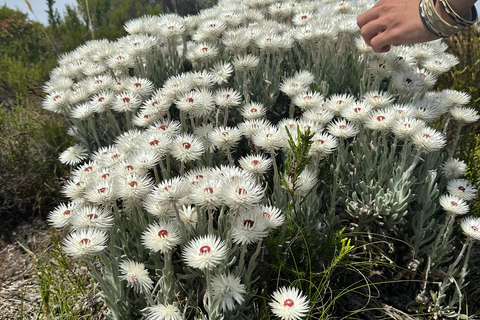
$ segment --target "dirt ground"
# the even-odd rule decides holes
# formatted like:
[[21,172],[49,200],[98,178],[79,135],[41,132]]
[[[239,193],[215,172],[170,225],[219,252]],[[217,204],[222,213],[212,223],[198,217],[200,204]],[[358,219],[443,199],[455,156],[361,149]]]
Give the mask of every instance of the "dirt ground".
[[10,320],[21,319],[22,313],[24,320],[32,317],[39,308],[41,304],[41,297],[36,288],[36,279],[35,275],[31,273],[31,257],[24,248],[36,252],[45,248],[48,244],[50,231],[48,225],[40,219],[35,219],[31,221],[26,221],[21,223],[8,233],[4,230],[0,239],[0,319],[5,320]]

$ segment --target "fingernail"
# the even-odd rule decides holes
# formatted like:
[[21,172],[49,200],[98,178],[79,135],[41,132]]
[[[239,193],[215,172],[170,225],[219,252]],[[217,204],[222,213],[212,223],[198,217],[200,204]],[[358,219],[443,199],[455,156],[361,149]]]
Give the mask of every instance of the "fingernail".
[[381,52],[388,52],[390,50],[391,46],[389,45],[385,45],[387,46],[382,47]]

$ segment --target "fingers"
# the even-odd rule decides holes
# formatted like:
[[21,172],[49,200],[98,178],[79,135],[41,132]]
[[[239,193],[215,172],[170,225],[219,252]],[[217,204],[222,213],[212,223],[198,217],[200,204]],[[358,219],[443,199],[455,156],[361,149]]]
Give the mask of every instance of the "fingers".
[[379,53],[383,52],[387,52],[390,50],[391,46],[392,36],[391,38],[390,32],[386,31],[382,32],[377,35],[371,39],[370,44],[370,45],[375,52]]
[[386,30],[386,26],[378,22],[378,19],[368,23],[361,28],[360,32],[366,43],[371,46],[371,42],[373,38],[384,32]]

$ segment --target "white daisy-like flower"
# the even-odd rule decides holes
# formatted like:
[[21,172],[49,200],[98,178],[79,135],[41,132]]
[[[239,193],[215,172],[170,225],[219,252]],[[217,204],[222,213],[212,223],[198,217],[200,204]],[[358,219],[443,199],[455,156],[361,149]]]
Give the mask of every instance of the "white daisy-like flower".
[[380,108],[384,108],[390,105],[394,101],[394,97],[390,94],[386,92],[375,92],[371,91],[364,94],[363,99],[366,103],[368,103],[377,109]]
[[183,258],[186,264],[191,267],[203,270],[211,270],[220,264],[226,257],[228,251],[225,242],[216,236],[208,234],[210,235],[198,237],[193,239],[187,244],[182,253]]
[[151,291],[153,287],[153,281],[150,279],[148,271],[143,263],[137,262],[130,260],[125,260],[120,263],[119,268],[121,273],[120,280],[127,280],[127,286],[134,288],[135,291],[139,293],[145,293]]
[[264,189],[260,186],[246,178],[247,179],[236,179],[233,181],[225,182],[223,188],[222,196],[225,204],[231,208],[235,210],[242,209],[246,209],[251,207],[259,203],[262,199],[264,195]]
[[73,210],[75,207],[75,203],[73,202],[68,202],[67,204],[63,203],[59,204],[55,209],[50,212],[47,218],[47,220],[50,224],[50,225],[58,229],[63,228],[69,225]]
[[152,93],[154,89],[154,85],[150,80],[143,78],[135,77],[131,77],[133,78],[128,78],[128,81],[126,81],[125,86],[125,90],[132,93],[139,95],[141,97],[145,98],[147,97]]
[[310,92],[305,92],[298,95],[293,98],[292,102],[297,106],[302,109],[307,110],[318,108],[322,106],[324,102],[324,96],[317,92],[313,92],[309,91]]
[[456,107],[452,107],[449,111],[451,116],[457,121],[462,124],[468,124],[476,122],[480,119],[480,116],[477,110],[470,108],[459,106],[454,106]]
[[463,231],[466,235],[469,238],[473,240],[480,240],[480,218],[476,217],[467,217],[461,221],[461,227]]
[[397,138],[405,140],[410,140],[413,136],[415,134],[421,130],[426,126],[425,122],[421,120],[413,118],[403,118],[395,121],[392,127],[392,131]]
[[185,133],[178,136],[173,140],[171,148],[171,153],[173,157],[178,160],[183,162],[192,161],[200,158],[205,150],[204,145],[200,139],[190,134]]
[[210,69],[213,74],[215,82],[219,84],[227,83],[229,78],[231,75],[233,71],[233,66],[229,63],[221,62],[217,62],[219,63],[214,64],[213,68]]
[[456,179],[462,176],[466,173],[467,167],[466,163],[464,161],[454,158],[450,158],[442,165],[441,170],[444,175],[447,179]]
[[186,56],[186,58],[191,60],[192,61],[208,62],[215,58],[219,53],[219,51],[217,47],[211,44],[204,42],[202,43],[195,44],[188,49]]
[[302,84],[301,82],[294,78],[287,78],[281,83],[280,88],[279,86],[280,91],[284,92],[288,97],[293,98],[298,95],[308,90],[308,87]]
[[170,251],[174,248],[181,243],[181,233],[176,223],[169,221],[167,222],[159,222],[149,225],[148,229],[142,233],[142,245],[148,249],[152,252],[158,252],[165,253]]
[[74,107],[71,111],[71,117],[75,119],[82,120],[87,120],[93,116],[94,114],[94,110],[90,102],[85,102]]
[[153,186],[153,181],[150,177],[146,176],[138,176],[134,174],[130,174],[119,178],[117,182],[117,188],[118,196],[129,204],[139,204],[145,197],[150,191]]
[[89,187],[85,192],[84,197],[89,201],[94,204],[101,205],[109,205],[113,203],[113,202],[117,200],[118,196],[116,185],[114,181],[97,181],[90,185]]
[[70,220],[71,225],[74,230],[78,230],[84,228],[90,228],[92,227],[100,230],[104,230],[110,228],[113,224],[114,220],[111,214],[106,209],[96,206],[87,205],[89,206],[81,206],[74,208],[73,213]]
[[90,103],[94,111],[98,113],[104,113],[110,110],[112,102],[113,102],[115,96],[115,92],[111,90],[102,90],[96,94],[91,98]]
[[464,106],[468,104],[470,102],[471,98],[470,94],[463,92],[450,89],[447,89],[442,91],[444,100],[447,100],[448,105],[452,107],[459,106]]
[[280,226],[284,223],[285,218],[281,210],[273,206],[265,206],[265,205],[260,207],[260,211],[259,212],[262,216],[266,218],[268,229],[275,229]]
[[232,311],[235,310],[235,304],[242,304],[244,301],[244,296],[246,293],[246,289],[244,284],[242,284],[240,278],[233,275],[229,274],[225,275],[223,274],[213,277],[211,281],[213,293],[213,301],[220,306],[223,312],[228,310]]
[[60,154],[59,159],[62,163],[70,165],[75,165],[81,162],[87,158],[88,154],[88,150],[81,145],[77,144],[68,148]]
[[473,187],[472,187],[470,182],[468,180],[462,179],[453,179],[455,180],[450,180],[447,184],[447,191],[452,195],[464,200],[469,201],[475,199],[477,195],[477,190]]
[[285,175],[286,177],[287,182],[288,186],[290,189],[294,189],[295,192],[301,195],[305,195],[309,193],[315,186],[317,184],[318,178],[317,180],[317,175],[315,172],[308,169],[304,169],[300,175],[298,177],[294,186],[289,176]]
[[233,147],[238,144],[242,137],[242,134],[240,129],[233,127],[225,127],[221,126],[216,128],[211,132],[209,133],[208,137],[209,141],[213,143],[216,147],[223,150],[227,150]]
[[247,137],[252,138],[255,133],[261,129],[267,127],[273,127],[269,121],[262,118],[261,119],[257,119],[247,120],[239,124],[239,128],[243,133],[243,135]]
[[441,150],[446,144],[446,140],[443,134],[430,127],[424,127],[412,136],[412,141],[415,146],[420,150],[424,152],[432,152]]
[[159,183],[151,193],[151,196],[159,201],[171,203],[177,202],[188,195],[191,186],[187,183],[183,177],[178,176],[167,180],[165,180]]
[[319,107],[312,109],[308,110],[303,114],[302,119],[316,123],[319,125],[323,126],[330,122],[335,116],[333,112],[323,107]]
[[257,67],[260,61],[260,59],[256,56],[250,54],[246,54],[242,56],[238,55],[233,59],[232,63],[236,71],[245,72],[253,69]]
[[323,132],[324,133],[316,133],[312,138],[313,142],[309,151],[309,155],[318,157],[322,158],[333,152],[338,146],[338,139],[331,135],[327,133]]
[[222,196],[223,192],[223,181],[216,179],[203,179],[195,184],[192,188],[190,192],[189,197],[196,206],[205,207],[211,209],[218,207],[223,204],[223,200]]
[[395,104],[389,107],[395,114],[395,118],[398,119],[412,118],[415,117],[416,113],[415,109],[414,109],[413,105],[409,104]]
[[75,231],[71,232],[63,241],[62,247],[65,253],[70,256],[74,258],[85,258],[96,255],[105,249],[105,245],[107,241],[107,235],[105,231],[92,228],[82,229]]
[[253,141],[255,145],[266,150],[268,152],[273,152],[276,150],[280,149],[283,144],[284,140],[284,136],[279,130],[276,126],[266,126],[256,131],[253,135]]
[[85,192],[90,185],[92,183],[87,179],[75,177],[71,180],[68,180],[67,182],[62,188],[61,192],[68,198],[74,200],[78,200],[83,198]]
[[190,205],[187,206],[183,205],[181,209],[179,209],[180,217],[181,221],[183,221],[187,228],[192,229],[196,227],[198,220],[198,215],[197,211],[195,207]]
[[280,289],[274,292],[272,297],[273,299],[269,304],[271,308],[274,315],[284,320],[297,320],[301,319],[307,315],[309,308],[309,303],[307,297],[302,295],[301,291],[296,288],[291,288],[281,287]]
[[329,97],[325,103],[325,108],[326,108],[338,115],[340,114],[342,109],[347,107],[349,105],[354,104],[356,100],[354,96],[349,94],[334,94]]
[[332,135],[339,138],[343,138],[345,139],[350,138],[356,135],[359,131],[358,127],[354,124],[350,122],[345,119],[336,119],[331,122],[327,127],[327,131]]
[[373,108],[373,106],[365,102],[354,102],[356,103],[349,104],[345,107],[341,109],[340,114],[343,117],[351,122],[359,124],[363,122],[367,119],[369,114]]
[[243,169],[256,175],[260,175],[264,174],[268,171],[272,164],[272,160],[269,158],[263,155],[257,154],[259,155],[251,155],[245,156],[239,159],[239,164],[242,168]]
[[234,243],[238,243],[242,245],[246,245],[258,242],[268,235],[268,223],[267,219],[263,215],[259,213],[260,209],[257,207],[252,210],[248,210],[240,211],[237,216],[232,216],[232,229],[231,236]]
[[49,111],[62,114],[66,114],[71,108],[70,104],[70,100],[72,96],[72,90],[57,90],[59,91],[54,91],[50,93],[46,96],[42,102],[43,108]]
[[414,106],[416,110],[415,115],[415,117],[424,121],[428,123],[430,123],[434,121],[442,114],[446,111],[446,110],[439,105],[435,103],[426,100],[422,100],[417,102]]
[[181,313],[177,306],[172,304],[159,304],[153,306],[147,307],[143,310],[146,320],[183,320],[184,318]]
[[244,118],[249,120],[254,119],[261,118],[265,115],[267,110],[266,109],[263,104],[254,102],[247,104],[242,107],[242,115]]
[[121,71],[130,69],[128,68],[133,68],[135,65],[135,59],[130,55],[126,53],[117,53],[108,57],[107,58],[105,62],[108,67],[114,70],[118,70]]
[[392,127],[396,119],[396,116],[392,109],[389,108],[385,109],[378,109],[372,112],[368,117],[365,122],[365,126],[373,130],[378,131],[384,132],[389,131]]
[[462,215],[468,213],[469,209],[468,205],[465,201],[458,197],[448,194],[444,194],[446,195],[441,196],[439,200],[439,202],[442,207],[447,213],[455,215]]
[[423,62],[423,67],[433,73],[439,75],[446,72],[459,63],[458,59],[455,55],[445,52],[428,59]]
[[221,88],[223,89],[218,89],[215,94],[215,103],[220,107],[228,108],[238,106],[240,105],[242,97],[241,96],[236,90],[229,88]]
[[138,95],[134,93],[128,92],[123,92],[121,93],[116,95],[113,100],[111,108],[116,111],[121,113],[128,112],[136,111],[140,106],[142,102],[141,97]]
[[202,180],[210,178],[212,171],[213,170],[209,167],[198,167],[194,169],[187,172],[184,176],[185,181],[190,185],[193,187],[195,185],[202,181]]
[[173,137],[179,134],[181,130],[181,123],[178,121],[174,120],[170,121],[165,119],[154,123],[150,128],[149,126],[148,131],[157,131],[161,133],[167,134]]

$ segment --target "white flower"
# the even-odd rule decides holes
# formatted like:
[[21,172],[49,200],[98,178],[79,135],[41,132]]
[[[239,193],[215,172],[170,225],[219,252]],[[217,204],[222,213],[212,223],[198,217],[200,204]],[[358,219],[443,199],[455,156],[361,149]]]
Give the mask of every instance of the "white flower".
[[196,227],[198,220],[198,215],[197,211],[195,207],[190,205],[188,206],[183,205],[181,209],[179,211],[180,215],[180,219],[183,221],[187,228],[191,229]]
[[100,251],[104,250],[107,239],[107,235],[105,231],[100,230],[92,228],[87,229],[82,229],[75,231],[71,233],[63,240],[63,244],[62,248],[66,254],[74,258],[84,258],[98,254]]
[[62,163],[70,165],[75,165],[81,162],[87,158],[88,154],[88,150],[81,145],[77,144],[68,148],[60,154],[59,159]]
[[232,63],[236,71],[245,72],[253,69],[256,68],[260,61],[258,57],[248,54],[241,56],[238,55],[233,59]]
[[324,102],[324,98],[320,93],[314,92],[308,91],[310,92],[306,92],[299,94],[293,98],[292,102],[297,106],[301,108],[301,109],[308,110],[321,107],[322,106]]
[[241,129],[242,131],[244,136],[252,138],[253,135],[258,131],[263,128],[268,127],[273,127],[268,120],[262,119],[253,119],[251,120],[247,120],[239,124],[240,131]]
[[363,99],[366,102],[370,104],[375,108],[382,108],[386,107],[391,104],[394,100],[394,97],[390,94],[386,92],[373,92],[371,91],[364,94]]
[[215,58],[219,53],[219,51],[217,47],[211,44],[207,43],[198,43],[189,48],[186,55],[187,59],[189,59],[193,61],[208,62]]
[[330,96],[327,101],[326,101],[324,106],[331,111],[338,115],[340,114],[342,109],[352,104],[356,101],[355,97],[349,94],[335,94],[331,96]]
[[392,131],[396,137],[400,139],[407,140],[411,139],[414,135],[426,126],[425,122],[421,120],[416,119],[412,118],[403,118],[395,121],[392,127]]
[[153,83],[149,80],[144,78],[132,77],[133,78],[128,78],[128,81],[126,81],[125,86],[125,90],[132,93],[139,95],[139,96],[144,98],[148,96],[153,92],[154,88],[154,87]]
[[181,314],[177,306],[170,304],[160,304],[148,307],[141,311],[145,311],[146,320],[182,320],[185,318]]
[[178,121],[174,120],[170,121],[165,119],[157,122],[152,125],[152,126],[148,128],[148,131],[157,131],[161,133],[168,134],[171,136],[174,136],[179,134],[181,129],[181,123]]
[[215,94],[215,103],[220,107],[228,108],[233,107],[240,105],[241,101],[241,96],[238,92],[233,89],[229,88],[221,88],[223,89],[218,89]]
[[207,269],[211,270],[217,266],[226,258],[227,252],[227,248],[224,241],[217,237],[211,234],[196,238],[191,240],[184,249],[182,253],[183,258],[188,266],[203,270]]
[[258,103],[253,102],[248,104],[247,104],[242,107],[242,115],[244,118],[249,120],[263,117],[266,113],[266,108],[262,105],[264,104]]
[[58,229],[66,227],[69,223],[72,215],[72,212],[75,206],[74,202],[69,202],[66,204],[62,203],[57,206],[54,210],[50,212],[47,219],[51,226]]
[[389,107],[395,114],[395,118],[398,119],[402,119],[415,117],[416,113],[416,112],[413,106],[409,104],[395,104],[390,107]]
[[469,210],[469,208],[466,202],[460,198],[449,194],[447,194],[440,197],[439,202],[442,207],[447,213],[455,215],[461,215],[466,214]]
[[149,225],[148,229],[142,233],[142,245],[148,249],[153,252],[159,252],[165,253],[172,250],[176,246],[181,243],[181,235],[180,231],[177,226],[174,222],[160,222]]
[[90,103],[94,111],[98,113],[102,113],[106,112],[111,109],[110,108],[115,96],[115,92],[111,90],[102,90],[96,94],[91,98]]
[[439,75],[446,72],[459,63],[458,58],[452,54],[448,53],[442,53],[424,61],[423,66],[429,71],[437,75]]
[[127,280],[127,287],[132,287],[136,292],[141,293],[149,292],[153,287],[153,281],[150,279],[148,271],[143,263],[136,262],[131,260],[125,260],[120,263],[119,268],[121,273],[120,280]]
[[325,125],[331,121],[334,117],[335,116],[333,112],[323,107],[320,107],[316,108],[307,110],[303,115],[302,118],[303,119],[314,122],[320,125]]
[[437,119],[440,115],[444,113],[445,110],[439,105],[433,102],[425,100],[420,100],[422,101],[418,101],[414,107],[416,108],[416,115],[415,113],[416,118],[423,120],[428,123],[428,122],[432,122]]
[[449,111],[452,117],[457,121],[462,124],[467,124],[477,122],[480,118],[480,116],[476,110],[472,108],[463,107],[459,106],[452,107]]
[[304,85],[294,78],[286,78],[279,87],[280,91],[284,92],[288,97],[292,98],[302,93],[303,92],[307,91],[308,87]]
[[245,285],[240,283],[240,278],[230,274],[226,275],[222,274],[212,278],[211,282],[212,284],[213,295],[213,299],[220,307],[224,311],[230,310],[231,311],[235,310],[235,303],[240,304],[244,303],[244,295],[246,294]]
[[467,217],[461,221],[461,227],[463,231],[467,236],[469,238],[473,240],[480,240],[480,218],[476,217]]
[[296,181],[295,186],[293,184],[290,177],[286,175],[287,184],[290,189],[294,189],[295,192],[301,195],[305,195],[309,193],[315,186],[317,182],[317,176],[315,172],[308,169],[304,169],[300,175],[298,177]]
[[241,130],[235,127],[225,127],[221,126],[216,128],[211,132],[209,133],[208,137],[211,142],[218,148],[223,150],[227,150],[235,146],[241,140],[242,136]]
[[457,159],[453,158],[449,158],[442,166],[441,168],[442,172],[447,179],[456,179],[462,176],[466,173],[467,167],[466,163],[464,161]]
[[191,190],[189,197],[195,205],[202,207],[206,207],[210,209],[220,206],[223,202],[222,194],[223,190],[223,182],[216,179],[203,179],[195,184]]
[[200,139],[190,134],[184,134],[180,135],[175,138],[172,144],[171,151],[172,156],[178,160],[184,162],[192,161],[200,158],[204,151],[204,146]]
[[268,152],[273,152],[279,149],[283,144],[284,137],[282,133],[278,129],[277,127],[271,126],[265,126],[254,133],[253,137],[253,141],[255,145],[266,150]]
[[131,204],[139,204],[150,191],[153,186],[153,181],[147,176],[139,176],[132,174],[130,174],[125,176],[118,179],[117,188],[118,196],[128,203]]
[[392,77],[392,85],[395,89],[401,93],[412,93],[421,91],[424,87],[424,78],[420,77],[418,74],[413,71],[407,70],[409,71],[405,71],[395,72]]
[[313,142],[309,151],[309,155],[314,156],[320,157],[324,157],[329,154],[333,153],[333,151],[337,148],[338,144],[338,139],[331,135],[327,133],[323,132],[324,133],[315,133],[312,139]]
[[365,126],[373,130],[384,132],[391,129],[396,119],[396,116],[392,109],[378,109],[369,114],[369,115],[365,122]]
[[327,131],[332,135],[339,138],[344,138],[344,139],[352,137],[356,135],[359,131],[358,127],[354,124],[351,123],[344,119],[336,119],[331,122],[327,127]]
[[347,104],[347,106],[341,109],[340,114],[343,117],[348,120],[358,124],[364,122],[367,118],[370,112],[373,108],[373,106],[365,102],[354,102],[356,103]]
[[477,194],[477,190],[473,187],[471,185],[469,181],[468,180],[460,179],[453,179],[455,180],[450,180],[447,185],[447,189],[450,194],[467,201],[475,199]]
[[142,101],[140,96],[134,93],[127,92],[123,92],[121,93],[116,95],[113,100],[111,108],[116,111],[121,113],[126,112],[130,112],[135,111],[139,108]]
[[262,155],[249,155],[243,157],[239,159],[239,163],[242,168],[243,169],[256,175],[259,175],[264,174],[268,171],[272,164],[272,160]]
[[258,242],[267,236],[268,221],[260,212],[260,207],[255,208],[250,210],[246,210],[239,212],[237,216],[232,216],[232,229],[231,236],[234,243],[238,243],[242,245],[246,245]]
[[453,107],[458,106],[463,106],[467,105],[470,101],[471,100],[471,96],[467,93],[466,92],[462,92],[450,89],[447,89],[442,91],[444,99],[446,99],[449,105]]
[[93,227],[102,230],[108,229],[112,226],[114,221],[112,215],[106,209],[96,206],[87,205],[89,206],[79,206],[74,208],[72,216],[70,222],[74,230],[78,230],[84,228],[88,228]]
[[117,198],[117,192],[115,183],[112,181],[95,181],[85,192],[85,198],[89,201],[95,204],[102,205],[108,205],[113,203]]
[[172,203],[177,202],[183,198],[189,193],[190,187],[185,181],[182,177],[177,176],[168,180],[165,180],[159,183],[152,192],[150,196],[159,201]]
[[71,117],[75,119],[83,120],[87,120],[93,116],[94,114],[94,110],[91,104],[92,103],[87,102],[78,105],[71,110]]
[[220,62],[215,64],[211,70],[212,74],[213,72],[214,79],[217,84],[227,83],[229,78],[233,71],[233,66],[229,63]]
[[274,301],[268,302],[271,308],[274,315],[284,320],[296,320],[301,319],[307,315],[309,309],[308,302],[306,297],[296,288],[291,288],[282,287],[278,291],[274,292],[272,297]]
[[268,227],[270,229],[275,229],[284,223],[285,218],[281,210],[273,206],[261,206],[260,209],[260,213],[266,218]]
[[424,127],[412,136],[412,140],[414,145],[420,150],[426,152],[432,152],[441,150],[446,144],[446,140],[443,134],[429,127]]
[[259,185],[251,181],[247,177],[244,179],[240,178],[233,181],[229,181],[224,183],[222,195],[225,204],[232,209],[246,209],[260,202],[264,195],[264,189]]

